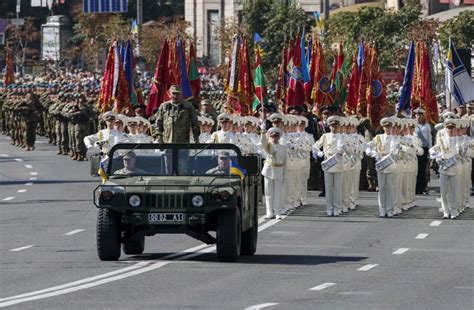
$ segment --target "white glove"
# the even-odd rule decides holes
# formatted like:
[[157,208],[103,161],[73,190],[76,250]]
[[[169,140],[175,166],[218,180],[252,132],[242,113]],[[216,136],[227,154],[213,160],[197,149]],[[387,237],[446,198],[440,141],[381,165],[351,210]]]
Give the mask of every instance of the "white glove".
[[321,158],[324,157],[324,152],[320,151],[317,153],[317,156]]
[[266,121],[262,121],[262,123],[260,125],[260,129],[262,130],[266,130]]

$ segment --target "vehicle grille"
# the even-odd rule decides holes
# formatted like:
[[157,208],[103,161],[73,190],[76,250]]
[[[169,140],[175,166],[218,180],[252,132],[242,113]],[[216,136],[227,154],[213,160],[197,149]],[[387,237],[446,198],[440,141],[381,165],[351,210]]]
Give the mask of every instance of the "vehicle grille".
[[148,194],[145,198],[145,206],[150,208],[171,209],[181,209],[187,207],[187,196],[182,194]]

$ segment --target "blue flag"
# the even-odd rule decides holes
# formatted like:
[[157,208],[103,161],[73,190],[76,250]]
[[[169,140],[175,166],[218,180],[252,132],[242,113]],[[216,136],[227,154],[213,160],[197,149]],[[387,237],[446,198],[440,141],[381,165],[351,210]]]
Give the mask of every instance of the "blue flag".
[[359,78],[362,71],[362,68],[365,55],[365,50],[364,43],[360,41],[358,51],[357,61],[359,76]]
[[125,78],[128,84],[129,96],[131,100],[132,97],[132,93],[134,89],[133,76],[133,72],[134,68],[132,66],[132,49],[131,42],[129,39],[126,44],[122,44],[124,45],[123,66],[124,66]]
[[182,93],[184,99],[187,99],[193,97],[193,95],[189,80],[187,71],[183,45],[181,39],[178,39],[177,42],[178,55],[178,59],[181,77],[181,81]]
[[308,64],[306,57],[305,50],[305,32],[303,29],[303,31],[300,42],[301,54],[301,65],[302,75],[304,83],[306,83],[310,81],[311,80],[310,77],[309,73]]
[[262,42],[262,40],[261,36],[257,33],[255,31],[254,36],[254,43],[259,43],[261,40]]
[[402,111],[409,112],[410,108],[411,95],[413,78],[414,73],[415,57],[415,43],[412,41],[411,43],[404,75],[403,85],[401,90],[398,111]]
[[448,108],[456,108],[460,106],[463,106],[474,99],[474,84],[471,79],[455,48],[450,37],[449,44],[449,48],[446,63],[445,77],[446,95]]

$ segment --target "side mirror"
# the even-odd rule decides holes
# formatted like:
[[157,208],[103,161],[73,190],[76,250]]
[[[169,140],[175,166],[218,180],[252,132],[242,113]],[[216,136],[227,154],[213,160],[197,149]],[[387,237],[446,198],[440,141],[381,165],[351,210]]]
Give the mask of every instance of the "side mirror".
[[90,158],[90,175],[93,177],[99,177],[98,172],[100,160],[100,156],[98,155],[92,155]]
[[261,160],[260,156],[256,155],[247,155],[243,157],[243,163],[248,175],[256,175],[260,174],[261,170]]

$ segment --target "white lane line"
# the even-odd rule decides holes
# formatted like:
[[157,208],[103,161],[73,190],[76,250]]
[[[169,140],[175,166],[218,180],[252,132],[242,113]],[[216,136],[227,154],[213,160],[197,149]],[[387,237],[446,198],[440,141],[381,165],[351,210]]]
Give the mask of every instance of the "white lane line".
[[37,178],[35,177],[30,177],[29,180],[37,180]]
[[36,172],[31,172],[30,175],[35,176],[39,174]]
[[28,169],[32,169],[33,168],[32,165],[27,164],[24,166]]
[[398,249],[394,252],[391,254],[400,255],[406,253],[409,249],[410,248],[400,248]]
[[264,304],[260,304],[248,307],[243,310],[257,310],[262,309],[273,306],[278,305],[278,303],[262,303]]
[[[140,262],[132,266],[127,267],[123,268],[103,274],[87,278],[57,286],[32,292],[0,299],[0,302],[3,302],[15,299],[28,297],[33,295],[40,294],[62,289],[81,284],[93,281],[123,273],[139,268],[141,268],[151,263],[150,261],[143,261],[145,262]],[[2,307],[2,304],[0,304],[0,307]]]
[[337,284],[338,283],[324,283],[322,284],[309,289],[310,290],[315,290],[317,291],[325,289],[333,286]]
[[356,270],[361,271],[367,271],[379,265],[377,264],[368,264],[364,266],[363,266]]
[[9,157],[9,155],[5,154],[0,154],[1,157]]
[[33,185],[33,182],[29,182],[24,184],[26,185],[24,186],[29,186]]
[[438,202],[441,202],[441,198],[436,198],[437,203]]
[[430,234],[421,233],[423,234],[419,234],[414,238],[417,239],[424,239]]
[[16,252],[20,251],[34,247],[34,245],[26,245],[28,246],[18,247],[20,248],[11,249],[10,252]]
[[23,159],[17,158],[13,159],[18,162],[23,162]]
[[[112,282],[144,273],[154,270],[175,262],[207,253],[215,250],[216,246],[210,246],[202,243],[201,245],[179,252],[171,254],[160,259],[168,261],[161,261],[151,264],[151,261],[141,262],[133,266],[124,268],[108,273],[68,283],[61,285],[19,295],[12,296],[4,298],[0,298],[0,308],[30,301],[42,299],[65,294],[93,287]],[[272,225],[267,225],[270,223],[265,223],[265,229],[279,222],[274,220]],[[188,253],[189,254],[174,260],[169,260],[181,256]],[[197,253],[193,251],[198,251]]]
[[18,193],[23,193],[27,191],[27,189],[21,189],[16,192]]
[[15,197],[7,197],[2,200],[4,201],[9,201],[15,199]]
[[71,231],[67,233],[63,234],[64,236],[73,235],[84,231],[84,229],[78,229]]
[[439,220],[434,220],[436,221],[431,222],[430,226],[436,226],[434,227],[441,226],[439,225],[443,222]]

